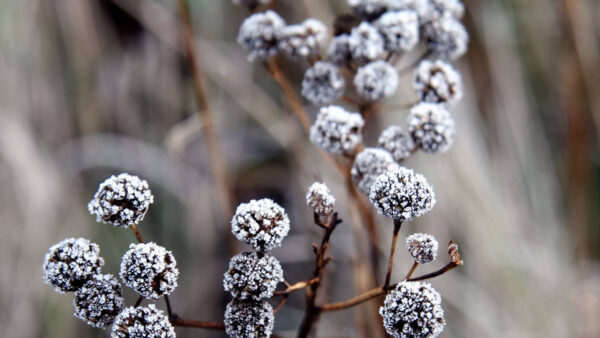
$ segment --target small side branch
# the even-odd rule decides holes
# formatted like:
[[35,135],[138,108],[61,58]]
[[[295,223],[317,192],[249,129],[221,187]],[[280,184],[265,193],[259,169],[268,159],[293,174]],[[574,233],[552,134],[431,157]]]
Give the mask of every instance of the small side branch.
[[394,256],[396,248],[397,241],[400,230],[401,229],[402,221],[396,220],[395,218],[394,222],[394,226],[392,242],[388,263],[388,267],[387,270],[384,284],[384,288],[388,287],[390,283],[393,266],[394,260]]
[[340,302],[328,304],[321,306],[321,311],[323,312],[330,311],[334,311],[346,309],[360,304],[377,297],[384,294],[388,290],[382,286],[380,286],[348,300]]
[[134,233],[135,236],[139,243],[144,243],[144,242],[143,238],[136,225],[134,224],[133,223],[130,227]]
[[440,269],[431,273],[416,277],[407,279],[409,281],[420,281],[436,277],[445,273],[453,269],[459,265],[455,264],[457,263],[451,262],[447,264],[447,265]]
[[177,317],[170,319],[171,325],[179,327],[186,327],[204,329],[220,330],[224,330],[225,328],[224,324],[222,323],[211,322],[207,322],[192,320],[183,319]]

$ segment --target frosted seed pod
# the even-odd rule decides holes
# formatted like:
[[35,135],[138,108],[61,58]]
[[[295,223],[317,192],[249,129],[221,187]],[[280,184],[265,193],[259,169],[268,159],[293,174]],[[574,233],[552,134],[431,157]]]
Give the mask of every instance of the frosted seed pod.
[[276,258],[266,253],[253,251],[241,253],[235,256],[230,260],[228,271],[224,275],[223,284],[225,291],[229,291],[233,297],[245,300],[262,300],[272,297],[278,283],[283,282],[283,271],[279,262]]
[[281,242],[288,234],[290,227],[290,222],[288,216],[283,208],[270,199],[265,198],[258,200],[252,200],[247,203],[243,203],[238,206],[231,222],[232,232],[237,239],[250,245],[255,249],[260,251],[269,250],[281,246]]
[[408,130],[417,146],[423,151],[429,153],[443,152],[448,150],[451,146],[453,142],[453,137],[455,130],[455,124],[450,114],[444,106],[439,104],[421,103],[412,108],[407,120],[408,126]]
[[461,76],[450,64],[442,60],[431,61],[427,60],[422,60],[414,73],[413,82],[413,86],[420,101],[432,103],[444,103],[455,104],[463,97]]
[[312,143],[329,152],[335,154],[352,154],[359,145],[362,144],[362,129],[364,125],[364,121],[361,115],[357,113],[350,113],[343,108],[338,106],[328,106],[321,108],[314,123],[311,127],[310,132],[310,139]]
[[415,11],[407,10],[384,13],[375,23],[375,25],[384,38],[385,48],[387,51],[398,52],[411,50],[415,47],[419,40],[419,21],[417,13]]
[[290,57],[295,60],[306,59],[311,56],[318,55],[320,51],[320,48],[327,36],[327,29],[325,25],[316,19],[307,19],[302,24],[294,25],[289,25],[282,29],[280,37],[279,48],[283,51]]
[[157,309],[153,303],[145,307],[129,307],[124,310],[118,315],[112,328],[111,337],[114,338],[176,338],[174,328],[170,323],[168,318],[162,311]]
[[423,264],[431,262],[437,258],[439,244],[435,237],[431,235],[422,233],[416,233],[407,237],[406,242],[406,246],[410,254],[418,263]]
[[354,78],[354,85],[358,93],[364,98],[370,101],[376,101],[393,95],[398,85],[398,75],[396,69],[390,64],[382,60],[378,60],[367,64],[359,68]]
[[285,21],[274,11],[269,10],[265,12],[253,14],[246,18],[240,27],[237,39],[238,44],[248,51],[248,60],[253,61],[257,59],[266,59],[277,54],[279,50],[279,45],[281,33],[285,26]]
[[349,47],[353,60],[358,64],[364,64],[375,60],[381,57],[384,52],[384,42],[382,37],[379,33],[376,28],[367,22],[363,22],[358,26],[353,28],[350,35],[349,42]]
[[370,20],[378,17],[386,11],[388,6],[389,0],[347,0],[348,4],[357,15]]
[[341,34],[333,38],[328,48],[328,57],[329,61],[339,66],[343,66],[349,64],[352,59],[352,54],[350,48],[350,35],[346,34]]
[[404,132],[402,127],[393,125],[387,128],[382,132],[378,140],[378,147],[382,148],[391,153],[396,162],[400,162],[410,157],[415,148],[415,145],[411,136]]
[[451,16],[459,20],[464,14],[465,8],[463,4],[460,0],[412,0],[413,2],[412,6],[418,13],[420,21],[424,24],[439,19],[444,16]]
[[440,18],[427,23],[423,27],[422,33],[429,48],[436,55],[447,58],[453,61],[459,58],[466,53],[468,45],[469,39],[468,33],[462,23],[452,16],[448,15],[445,15]]
[[266,338],[271,336],[274,325],[274,318],[273,309],[270,304],[264,301],[255,302],[234,299],[227,305],[224,318],[225,331],[230,338],[245,338],[249,337],[262,338]]
[[399,167],[393,159],[391,154],[386,150],[375,148],[366,148],[357,155],[352,166],[351,171],[352,179],[360,191],[367,195],[369,194],[372,185],[379,175],[387,171],[398,169]]
[[104,275],[96,275],[75,292],[73,303],[76,317],[84,321],[89,325],[94,327],[103,328],[111,324],[123,308],[123,303],[122,290],[121,286],[113,275],[106,274]]
[[306,202],[309,207],[313,210],[313,212],[320,216],[327,216],[333,213],[335,204],[335,198],[330,192],[329,188],[323,183],[315,182],[309,187],[308,192],[306,196]]
[[343,94],[345,86],[345,82],[337,67],[333,63],[319,61],[306,71],[302,83],[302,95],[314,104],[319,105],[328,104],[333,102],[339,98]]

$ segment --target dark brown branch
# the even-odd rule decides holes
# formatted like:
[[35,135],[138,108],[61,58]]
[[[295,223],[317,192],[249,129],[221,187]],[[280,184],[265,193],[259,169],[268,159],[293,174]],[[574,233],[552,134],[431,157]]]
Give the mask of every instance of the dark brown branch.
[[290,293],[304,288],[309,285],[310,285],[319,281],[319,277],[315,277],[307,281],[304,281],[298,282],[292,285],[287,285],[287,287],[285,290],[279,291],[274,292],[274,295],[286,295]]
[[419,262],[415,261],[412,266],[411,268],[406,275],[404,279],[407,280],[410,278],[418,266],[419,264]]
[[177,316],[173,313],[172,309],[168,295],[166,295],[164,296],[165,304],[167,309],[167,313],[169,318],[173,318]]
[[287,300],[287,299],[289,296],[289,294],[284,294],[282,298],[275,308],[273,310],[273,314],[276,314],[283,306]]
[[406,279],[409,281],[419,281],[428,279],[436,277],[445,273],[453,269],[458,266],[460,266],[453,262],[451,262],[447,264],[447,265],[440,269],[431,273],[420,276],[414,278]]
[[329,311],[333,311],[345,309],[358,305],[372,299],[384,294],[388,290],[382,286],[375,288],[370,290],[362,294],[345,301],[335,303],[327,304],[321,306],[321,311],[324,312]]
[[221,330],[225,329],[224,323],[209,322],[205,322],[193,320],[187,320],[176,317],[169,320],[173,326],[182,327],[199,328],[204,329]]
[[134,233],[136,238],[137,239],[139,243],[144,243],[144,242],[143,238],[136,225],[134,224],[133,223],[130,227]]
[[139,296],[134,306],[135,307],[139,307],[142,303],[144,299],[144,297],[143,296]]
[[400,230],[401,229],[402,221],[394,219],[394,226],[392,242],[388,262],[388,266],[387,270],[384,284],[384,288],[388,287],[391,279],[391,275],[393,267],[394,260],[394,256],[396,248],[397,241]]

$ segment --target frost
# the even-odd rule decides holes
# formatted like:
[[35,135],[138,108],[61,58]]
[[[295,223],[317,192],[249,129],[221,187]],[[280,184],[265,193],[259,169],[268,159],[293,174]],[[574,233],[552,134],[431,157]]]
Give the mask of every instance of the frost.
[[370,101],[376,101],[394,94],[398,84],[398,75],[396,69],[391,65],[389,63],[382,60],[378,60],[367,64],[367,65],[360,67],[355,75],[353,83],[358,93],[364,98]]
[[339,98],[343,93],[345,86],[345,82],[337,67],[333,63],[319,61],[306,71],[302,83],[302,95],[314,104],[319,105],[331,103]]
[[429,153],[443,152],[448,150],[451,146],[453,142],[453,137],[455,130],[455,124],[450,114],[444,106],[439,104],[425,103],[420,103],[413,107],[408,118],[408,130],[418,147],[422,150]]
[[310,139],[314,144],[331,153],[336,154],[352,154],[357,146],[362,143],[362,129],[364,125],[364,120],[360,114],[347,112],[344,108],[337,106],[328,106],[321,108],[314,123],[311,127],[310,132]]
[[349,48],[354,61],[359,64],[365,64],[381,57],[384,52],[384,42],[382,37],[374,26],[366,22],[362,22],[359,26],[353,28],[350,35],[349,42]]
[[384,38],[386,50],[396,52],[412,50],[415,47],[419,40],[419,22],[417,13],[415,11],[407,10],[402,11],[388,12],[381,16],[375,23],[375,25]]
[[113,275],[107,274],[105,275],[97,275],[85,283],[80,289],[75,292],[73,303],[76,317],[84,321],[89,325],[100,328],[104,328],[112,323],[123,307],[122,287]]
[[424,102],[435,103],[445,103],[454,104],[460,100],[463,96],[461,75],[450,64],[442,60],[431,61],[423,59],[414,73],[413,86],[420,100]]
[[274,318],[273,309],[270,304],[264,301],[255,302],[234,299],[227,305],[224,317],[225,330],[228,336],[233,338],[260,337],[270,337],[272,333],[274,325]]
[[352,54],[350,48],[350,35],[346,34],[341,34],[333,38],[328,48],[328,57],[331,62],[339,66],[347,65],[352,59]]
[[293,59],[298,60],[305,59],[311,56],[319,54],[320,48],[324,41],[327,35],[327,29],[325,25],[316,19],[307,19],[302,24],[296,25],[290,25],[282,29],[280,38],[279,47],[284,52]]
[[315,182],[309,187],[308,192],[306,196],[306,202],[309,207],[313,210],[313,212],[320,216],[328,216],[333,212],[335,204],[335,198],[331,193],[328,187],[323,183]]
[[398,169],[399,167],[394,160],[389,152],[385,150],[376,148],[366,148],[357,155],[352,166],[351,171],[352,180],[357,186],[360,191],[367,195],[369,194],[372,185],[378,176],[383,173],[392,170]]
[[415,145],[411,137],[407,134],[404,131],[400,126],[388,126],[381,134],[378,140],[378,147],[382,148],[391,153],[395,161],[398,162],[402,161],[407,158],[410,157],[415,148]]
[[281,246],[281,242],[288,234],[290,227],[290,221],[284,209],[272,200],[264,198],[260,200],[252,200],[247,203],[243,203],[238,206],[231,222],[232,232],[237,239],[248,244],[261,251],[268,250]]
[[257,301],[272,297],[278,283],[283,281],[283,271],[279,262],[275,257],[265,253],[252,251],[239,254],[233,257],[230,261],[228,270],[224,275],[223,284],[225,291],[229,291],[233,297],[244,300],[248,299]]
[[427,43],[428,47],[433,53],[451,60],[456,60],[466,53],[469,40],[468,34],[465,28],[454,16],[449,15],[445,15],[440,18],[427,23],[423,27],[423,35]]
[[279,50],[278,46],[280,41],[279,38],[286,24],[284,20],[274,11],[269,10],[264,13],[259,13],[253,14],[247,18],[245,20],[240,27],[237,39],[238,44],[245,48],[249,53],[248,58],[250,62],[256,59],[266,59],[277,54]]
[[423,264],[431,262],[437,258],[439,244],[435,237],[431,235],[422,233],[416,233],[407,237],[406,242],[406,247],[410,254],[415,260],[421,264]]
[[384,13],[387,9],[388,4],[390,0],[348,0],[347,2],[356,14],[366,19],[371,19],[375,18]]
[[114,338],[176,338],[174,329],[166,315],[162,311],[157,309],[153,303],[145,307],[129,307],[122,311],[117,317],[113,326],[111,337]]

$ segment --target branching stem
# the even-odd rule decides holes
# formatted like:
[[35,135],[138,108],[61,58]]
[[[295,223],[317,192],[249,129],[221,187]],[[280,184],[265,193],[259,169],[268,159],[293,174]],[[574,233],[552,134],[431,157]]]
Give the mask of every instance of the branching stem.
[[392,272],[394,260],[394,256],[396,248],[397,241],[400,230],[401,229],[402,221],[396,220],[395,218],[394,222],[394,226],[392,242],[390,253],[388,261],[388,266],[385,279],[384,285],[384,289],[388,287],[389,286]]

